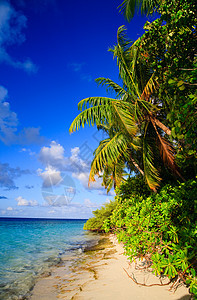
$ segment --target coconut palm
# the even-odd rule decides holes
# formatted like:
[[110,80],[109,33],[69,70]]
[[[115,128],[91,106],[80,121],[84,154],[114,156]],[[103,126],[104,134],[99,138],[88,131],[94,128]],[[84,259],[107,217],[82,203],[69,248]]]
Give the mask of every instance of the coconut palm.
[[140,8],[141,10],[141,14],[149,14],[155,9],[159,6],[159,0],[124,0],[118,8],[120,8],[120,11],[124,13],[125,18],[129,21],[133,18],[135,11],[135,10]]
[[111,185],[111,181],[108,180],[110,175],[114,182],[118,183],[117,177],[112,174],[123,174],[124,166],[127,162],[131,169],[145,176],[146,181],[150,188],[155,191],[161,180],[157,163],[157,156],[159,152],[164,163],[174,172],[178,172],[176,165],[174,161],[173,148],[169,141],[164,135],[170,135],[170,130],[159,119],[162,108],[158,99],[154,96],[154,92],[157,88],[157,79],[153,71],[151,71],[141,58],[138,43],[131,44],[125,35],[124,25],[118,29],[117,40],[117,45],[111,50],[116,58],[119,69],[119,73],[123,83],[123,87],[106,78],[99,78],[95,81],[100,85],[105,86],[108,91],[111,90],[116,93],[116,98],[102,97],[93,97],[87,98],[79,102],[78,107],[81,112],[72,123],[70,128],[70,132],[76,131],[86,124],[92,125],[96,124],[98,128],[103,130],[108,134],[108,138],[102,141],[94,153],[94,158],[91,167],[89,180],[94,182],[95,176],[104,172],[104,179],[103,183],[106,187]]

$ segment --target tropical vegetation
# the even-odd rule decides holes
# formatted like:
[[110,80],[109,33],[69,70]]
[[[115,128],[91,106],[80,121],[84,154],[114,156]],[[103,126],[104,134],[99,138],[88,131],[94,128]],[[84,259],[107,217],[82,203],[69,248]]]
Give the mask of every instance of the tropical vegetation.
[[197,94],[196,90],[197,82],[197,37],[196,33],[197,7],[195,1],[191,0],[164,1],[156,0],[124,0],[119,8],[129,21],[135,13],[136,8],[140,8],[142,13],[156,14],[152,22],[147,21],[144,26],[145,32],[141,37],[134,42],[130,41],[126,34],[126,28],[122,25],[117,32],[117,44],[110,50],[117,62],[121,83],[117,84],[108,78],[99,78],[95,81],[100,85],[105,87],[108,93],[112,93],[113,97],[90,97],[81,101],[78,106],[81,112],[75,119],[71,125],[70,132],[76,131],[87,124],[97,126],[98,130],[105,131],[106,137],[95,150],[90,172],[89,181],[94,181],[96,176],[102,176],[104,185],[108,192],[114,185],[117,194],[115,201],[94,212],[95,216],[86,223],[85,229],[116,232],[119,239],[125,243],[125,249],[131,260],[136,257],[145,258],[149,263],[157,276],[167,276],[171,284],[176,286],[180,279],[190,286],[191,293],[197,298],[197,290],[196,271],[197,261],[195,257],[197,241],[197,176]]

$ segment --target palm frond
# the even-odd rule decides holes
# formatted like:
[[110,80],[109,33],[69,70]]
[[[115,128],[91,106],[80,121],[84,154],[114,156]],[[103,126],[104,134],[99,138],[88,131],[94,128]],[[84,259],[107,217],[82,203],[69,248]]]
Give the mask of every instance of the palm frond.
[[153,95],[153,93],[156,89],[156,88],[158,85],[158,83],[154,77],[155,76],[154,72],[146,84],[141,95],[141,99],[145,99],[147,101],[149,100],[151,95]]
[[90,107],[91,106],[108,105],[110,105],[112,101],[115,101],[115,99],[106,97],[88,97],[90,98],[86,98],[82,100],[78,103],[78,109],[81,111]]
[[99,174],[99,173],[103,171],[105,166],[113,164],[117,162],[119,158],[126,150],[128,146],[128,145],[127,141],[122,133],[117,133],[113,138],[109,138],[102,141],[99,146],[96,150],[94,155],[95,155],[91,165],[91,169],[89,177],[89,182],[94,181],[94,176]]
[[108,78],[97,78],[95,81],[99,84],[97,85],[106,86],[106,91],[109,92],[114,91],[116,94],[116,98],[122,97],[123,96],[127,93],[124,88],[123,88]]
[[103,105],[101,106],[97,106],[91,107],[80,113],[73,121],[69,129],[70,134],[71,133],[75,131],[80,129],[80,128],[85,126],[85,124],[94,126],[95,123],[97,125],[102,124],[106,124],[111,121],[111,118],[109,110],[107,105]]
[[153,0],[124,0],[118,8],[120,8],[120,12],[122,12],[127,20],[130,21],[133,17],[135,13],[135,10],[140,8],[141,6],[141,14],[143,15],[145,14],[149,15],[154,8],[156,6],[157,6],[159,1]]
[[121,182],[125,181],[124,175],[124,169],[125,165],[124,160],[120,158],[117,163],[112,163],[111,165],[107,165],[104,170],[103,175],[102,174],[103,181],[102,185],[107,189],[107,193],[110,191],[113,186],[115,187],[120,185],[121,183]]
[[121,80],[122,78],[123,83],[127,88],[127,92],[134,96],[135,95],[139,97],[140,97],[140,93],[138,88],[138,84],[135,80],[133,76],[132,71],[130,68],[131,60],[130,50],[132,45],[132,42],[127,39],[126,34],[126,30],[125,26],[121,26],[118,28],[117,35],[117,40],[118,44],[112,49],[109,49],[109,51],[112,51],[115,58],[116,56],[117,60],[117,64],[119,68],[119,73]]
[[127,37],[127,33],[126,35],[127,30],[125,25],[123,25],[119,27],[117,31],[117,42],[119,46],[120,46],[122,51],[124,51],[124,55],[127,55],[128,54],[128,50],[129,50],[132,44],[131,40]]
[[166,139],[160,135],[158,131],[154,121],[152,120],[151,120],[156,132],[159,142],[159,146],[160,154],[165,165],[167,165],[170,170],[175,174],[182,178],[181,174],[179,173],[179,169],[175,161],[175,151],[171,143]]
[[144,172],[147,183],[151,190],[156,191],[157,187],[158,187],[161,180],[159,173],[157,169],[154,165],[154,155],[150,145],[150,141],[148,141],[146,133],[147,132],[148,124],[146,126],[143,142],[143,156]]
[[113,103],[113,107],[115,108],[116,113],[118,116],[121,122],[123,128],[127,131],[129,135],[134,136],[135,136],[138,130],[138,128],[133,114],[132,109],[130,109],[132,106],[126,103],[116,101],[116,102]]

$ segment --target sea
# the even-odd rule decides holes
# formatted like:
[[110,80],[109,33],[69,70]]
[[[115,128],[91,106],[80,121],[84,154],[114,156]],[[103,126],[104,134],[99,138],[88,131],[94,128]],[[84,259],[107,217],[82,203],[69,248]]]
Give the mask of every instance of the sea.
[[7,218],[0,218],[0,299],[5,300],[28,299],[32,289],[39,277],[49,274],[52,267],[66,263],[69,259],[69,257],[80,257],[81,254],[86,247],[97,243],[99,239],[98,235],[90,232],[84,231],[83,227],[86,220],[78,219],[53,219]]

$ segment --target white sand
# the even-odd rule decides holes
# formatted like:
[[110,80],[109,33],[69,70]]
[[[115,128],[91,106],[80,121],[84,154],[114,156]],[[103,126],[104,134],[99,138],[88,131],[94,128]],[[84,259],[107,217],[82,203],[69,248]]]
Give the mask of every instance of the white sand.
[[124,254],[122,245],[118,244],[115,237],[111,236],[111,240],[115,246],[98,251],[89,259],[85,261],[82,265],[72,269],[72,276],[64,273],[64,268],[62,267],[53,272],[53,275],[45,279],[40,280],[33,290],[33,295],[31,300],[51,300],[56,299],[89,300],[106,300],[110,299],[115,300],[178,300],[189,300],[190,298],[187,288],[182,285],[175,291],[169,291],[169,286],[158,286],[146,287],[138,285],[132,281],[124,270],[125,269],[129,275],[135,274],[134,275],[138,282],[147,284],[160,283],[159,279],[155,277],[151,272],[135,270],[134,264],[131,265]]

